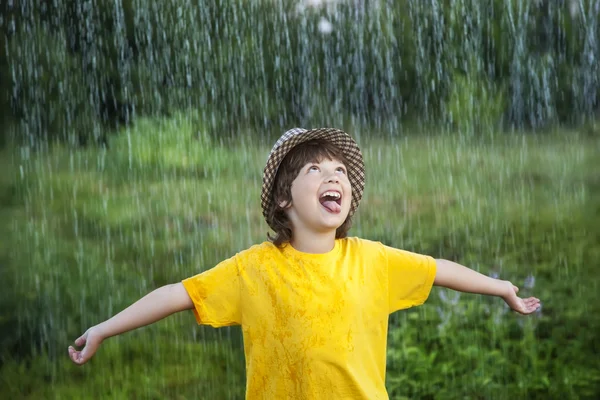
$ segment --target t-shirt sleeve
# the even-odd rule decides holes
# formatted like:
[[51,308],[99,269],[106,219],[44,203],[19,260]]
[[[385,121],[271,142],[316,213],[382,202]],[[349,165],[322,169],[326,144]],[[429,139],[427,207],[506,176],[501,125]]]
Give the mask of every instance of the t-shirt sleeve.
[[197,275],[184,280],[182,282],[194,305],[193,311],[197,320],[198,324],[210,325],[214,327],[237,325],[241,324],[240,285],[239,271],[237,265],[236,256],[231,258],[220,263],[215,267]]
[[389,313],[423,304],[429,296],[436,274],[436,262],[432,257],[384,246],[387,254],[388,268],[388,281]]

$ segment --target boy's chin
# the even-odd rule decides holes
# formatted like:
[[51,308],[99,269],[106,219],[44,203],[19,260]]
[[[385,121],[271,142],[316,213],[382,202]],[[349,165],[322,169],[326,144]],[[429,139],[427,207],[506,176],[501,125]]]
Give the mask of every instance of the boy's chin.
[[345,218],[344,220],[338,221],[331,221],[323,224],[323,228],[326,230],[330,230],[334,232],[340,227],[342,226],[345,221]]

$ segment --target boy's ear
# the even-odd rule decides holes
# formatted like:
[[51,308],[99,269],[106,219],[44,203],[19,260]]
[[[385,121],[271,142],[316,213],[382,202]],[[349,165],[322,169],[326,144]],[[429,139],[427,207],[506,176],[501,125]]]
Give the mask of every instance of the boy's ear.
[[284,209],[284,210],[290,207],[291,207],[291,201],[287,201],[283,200],[278,202],[278,206],[282,209]]

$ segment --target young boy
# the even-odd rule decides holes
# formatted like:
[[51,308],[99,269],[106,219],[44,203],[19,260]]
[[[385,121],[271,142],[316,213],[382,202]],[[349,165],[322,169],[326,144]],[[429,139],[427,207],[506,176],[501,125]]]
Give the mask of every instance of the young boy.
[[363,193],[365,178],[362,154],[355,141],[342,130],[323,128],[314,130],[293,129],[285,133],[273,147],[264,170],[261,200],[263,215],[275,234],[270,240],[241,252],[207,271],[178,283],[159,288],[110,319],[89,329],[74,344],[85,347],[80,351],[69,346],[69,356],[75,364],[84,364],[93,356],[104,339],[152,323],[178,311],[192,309],[199,324],[215,326],[242,325],[247,375],[246,398],[251,399],[320,399],[386,399],[385,379],[387,327],[389,313],[425,303],[433,284],[465,292],[499,296],[514,310],[528,315],[540,307],[538,298],[521,299],[516,295],[518,289],[509,282],[493,279],[455,263],[388,247],[380,243],[346,236]]

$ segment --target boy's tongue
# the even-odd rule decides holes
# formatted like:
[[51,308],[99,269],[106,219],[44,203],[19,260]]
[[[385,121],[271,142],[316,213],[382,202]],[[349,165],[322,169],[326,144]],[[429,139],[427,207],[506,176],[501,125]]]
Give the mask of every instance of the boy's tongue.
[[341,206],[335,201],[329,200],[327,200],[320,203],[329,211],[336,214],[341,212]]

